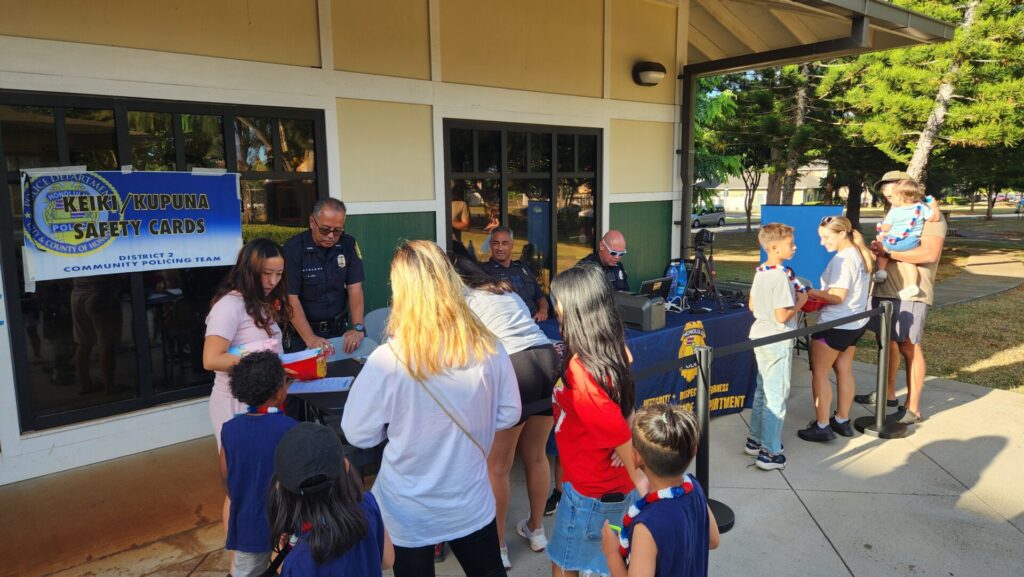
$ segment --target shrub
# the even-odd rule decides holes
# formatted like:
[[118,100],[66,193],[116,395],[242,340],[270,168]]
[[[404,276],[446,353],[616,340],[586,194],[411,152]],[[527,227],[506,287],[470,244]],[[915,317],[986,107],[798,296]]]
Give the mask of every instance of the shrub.
[[294,227],[264,224],[242,224],[242,231],[243,243],[247,243],[256,238],[267,238],[272,240],[283,246],[291,237],[307,229],[304,227]]

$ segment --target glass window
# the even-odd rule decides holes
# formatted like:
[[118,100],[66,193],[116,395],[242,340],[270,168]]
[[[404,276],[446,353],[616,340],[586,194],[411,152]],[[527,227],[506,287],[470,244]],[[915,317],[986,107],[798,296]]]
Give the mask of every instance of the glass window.
[[501,133],[498,131],[480,131],[477,133],[478,145],[478,166],[474,172],[495,173],[499,172],[500,158],[501,150],[500,137]]
[[473,130],[466,130],[454,129],[450,131],[450,145],[451,169],[454,172],[474,172],[473,153]]
[[59,165],[53,110],[53,107],[44,107],[0,105],[0,129],[7,171],[16,171],[22,169],[55,166]]
[[238,172],[259,172],[272,171],[274,164],[273,130],[274,120],[267,118],[239,116],[236,119],[236,148]]
[[8,182],[8,188],[11,201],[11,213],[13,218],[20,221],[23,217],[23,204],[22,193],[20,183],[16,182]]
[[202,168],[225,168],[225,155],[223,131],[223,118],[217,115],[181,114],[182,132],[186,165],[185,169],[190,170],[197,167]]
[[582,134],[578,136],[578,165],[576,170],[579,172],[588,172],[592,173],[596,171],[597,163],[597,135],[586,135]]
[[465,202],[470,218],[470,229],[463,231],[454,231],[460,234],[453,235],[480,261],[485,261],[490,258],[487,239],[492,229],[501,224],[501,185],[499,179],[478,179],[474,180],[452,180],[449,187],[452,192],[453,212],[462,208],[456,203]]
[[508,211],[508,223],[514,234],[513,259],[521,259],[537,275],[542,287],[547,291],[551,276],[550,268],[551,264],[551,184],[549,179],[510,179],[508,187],[507,201]]
[[576,172],[575,161],[575,135],[567,134],[559,134],[557,137],[557,163],[558,171],[563,172]]
[[507,138],[508,172],[515,173],[523,173],[527,172],[527,165],[526,161],[527,151],[527,134],[522,132],[507,132]]
[[176,157],[174,138],[173,118],[171,113],[146,112],[128,111],[129,136],[132,152],[132,158],[131,163],[134,169],[149,171],[170,171],[175,169]]
[[558,182],[557,201],[558,216],[557,225],[557,261],[555,269],[556,274],[573,266],[580,260],[592,252],[595,240],[596,230],[594,178],[560,178]]
[[240,187],[242,214],[242,222],[246,224],[262,224],[268,222],[268,215],[266,193],[264,185],[265,179],[241,179],[240,183]]
[[551,170],[551,134],[545,134],[531,133],[529,136],[529,172],[547,172]]
[[143,282],[146,300],[145,306],[152,373],[151,379],[155,392],[160,393],[189,388],[209,383],[213,375],[203,369],[202,356],[205,334],[205,319],[216,289],[228,271],[230,267],[203,267],[143,272]]
[[71,108],[66,110],[65,118],[66,130],[70,154],[70,165],[84,165],[90,170],[110,170],[119,168],[120,164],[117,152],[114,113],[112,109],[97,109]]
[[312,121],[290,120],[281,120],[279,124],[283,169],[289,172],[313,172],[315,167],[314,125]]

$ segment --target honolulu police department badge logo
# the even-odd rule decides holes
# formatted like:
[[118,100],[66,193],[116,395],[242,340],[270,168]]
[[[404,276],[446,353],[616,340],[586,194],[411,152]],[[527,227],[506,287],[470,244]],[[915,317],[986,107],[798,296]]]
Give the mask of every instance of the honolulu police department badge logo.
[[[682,359],[694,354],[696,346],[704,346],[706,342],[706,333],[701,321],[686,322],[680,340],[680,347],[678,353],[678,358]],[[695,359],[680,368],[680,374],[685,380],[690,381],[694,380],[697,375],[698,366]]]
[[347,263],[345,257],[342,253],[337,256],[337,264],[338,268],[345,268]]
[[25,175],[23,185],[24,219],[24,234],[27,245],[30,241],[37,249],[62,256],[77,256],[87,254],[103,249],[113,241],[115,235],[102,236],[83,234],[84,229],[109,228],[121,225],[122,204],[120,196],[110,183],[95,173],[41,175],[34,178]]

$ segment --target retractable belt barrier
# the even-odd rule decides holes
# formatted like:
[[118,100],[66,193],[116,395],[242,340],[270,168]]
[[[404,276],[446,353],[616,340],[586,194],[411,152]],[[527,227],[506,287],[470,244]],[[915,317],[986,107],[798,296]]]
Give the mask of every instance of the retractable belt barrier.
[[701,436],[696,461],[697,478],[708,497],[709,506],[715,516],[720,532],[725,533],[733,527],[735,520],[734,512],[727,505],[710,498],[709,475],[709,448],[710,394],[712,357],[724,357],[766,345],[816,333],[855,321],[878,316],[882,317],[877,335],[881,345],[878,356],[878,366],[876,376],[876,390],[875,417],[860,417],[854,421],[855,427],[863,433],[885,439],[905,437],[908,432],[907,425],[899,423],[885,423],[886,384],[890,346],[890,331],[893,306],[891,302],[882,301],[881,305],[873,309],[831,321],[770,336],[736,343],[716,348],[701,346],[695,347],[695,354],[689,356],[660,363],[636,375],[634,380],[639,380],[676,370],[695,361],[698,367],[696,382],[696,417],[701,426]]

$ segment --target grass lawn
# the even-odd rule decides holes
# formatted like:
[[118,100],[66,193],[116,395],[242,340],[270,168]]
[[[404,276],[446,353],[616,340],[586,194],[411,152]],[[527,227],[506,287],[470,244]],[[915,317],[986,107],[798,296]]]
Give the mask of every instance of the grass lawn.
[[[923,345],[927,362],[927,374],[931,375],[1024,394],[1024,286],[1005,293],[970,303],[931,310],[928,315]],[[876,364],[875,343],[872,337],[861,341],[856,354],[857,361]]]

